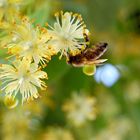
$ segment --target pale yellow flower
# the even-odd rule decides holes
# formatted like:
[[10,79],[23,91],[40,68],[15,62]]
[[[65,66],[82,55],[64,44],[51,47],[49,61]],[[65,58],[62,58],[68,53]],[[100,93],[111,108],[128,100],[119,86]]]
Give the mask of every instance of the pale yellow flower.
[[19,23],[15,23],[15,24],[12,30],[10,35],[11,39],[9,43],[8,42],[6,48],[7,46],[9,53],[10,53],[20,58],[24,58],[28,59],[32,61],[33,60],[36,64],[40,63],[43,65],[45,65],[51,58],[51,56],[55,54],[55,53],[51,46],[49,44],[48,46],[49,37],[47,40],[47,30],[44,28],[39,27],[41,26],[36,26],[38,27],[34,28],[31,21],[26,17],[24,17]]
[[31,129],[29,128],[31,124],[31,120],[25,111],[22,110],[22,108],[16,108],[16,109],[5,111],[3,112],[2,116],[1,125],[2,123],[1,128],[1,135],[3,140],[28,140],[32,138],[33,136],[31,134]]
[[68,130],[57,127],[56,128],[54,127],[55,128],[52,127],[48,129],[48,130],[43,136],[42,140],[74,140],[74,138],[70,131],[68,131]]
[[130,134],[132,133],[130,132],[132,132],[134,128],[133,124],[128,118],[124,117],[120,118],[118,120],[118,118],[114,120],[111,120],[111,121],[108,126],[108,127],[103,129],[96,135],[95,139],[92,140],[122,140],[126,139],[126,136]]
[[0,20],[3,20],[10,21],[10,22],[14,20],[14,18],[18,15],[21,3],[22,3],[22,0],[0,0]]
[[67,53],[71,53],[74,54],[79,53],[79,49],[82,49],[86,43],[84,39],[84,35],[83,35],[86,30],[85,27],[84,23],[81,17],[81,15],[75,14],[74,14],[67,12],[64,13],[60,12],[62,13],[57,13],[55,14],[56,18],[56,22],[54,23],[54,27],[48,26],[52,29],[48,31],[50,35],[52,38],[50,42],[50,44],[54,47],[57,52],[61,52],[61,56],[63,55],[67,56]]
[[74,95],[73,93],[72,99],[68,100],[63,106],[63,110],[67,113],[67,117],[74,125],[79,126],[83,125],[87,120],[94,120],[96,117],[96,109],[95,104],[96,106],[96,101],[94,97],[85,96],[80,94],[75,93]]
[[12,64],[14,65],[3,64],[1,65],[0,70],[0,81],[1,79],[3,83],[2,84],[3,88],[1,89],[5,91],[6,96],[11,96],[14,98],[19,92],[22,96],[22,102],[35,98],[38,98],[39,94],[38,92],[38,88],[44,89],[45,88],[46,88],[45,82],[42,81],[42,79],[47,79],[47,74],[39,69],[37,64],[33,63],[30,64],[30,61],[23,59],[25,60],[19,61],[21,60],[17,60]]
[[131,81],[133,82],[127,84],[129,85],[126,86],[125,93],[126,91],[125,95],[125,98],[131,102],[134,103],[139,101],[140,99],[140,90],[139,81]]

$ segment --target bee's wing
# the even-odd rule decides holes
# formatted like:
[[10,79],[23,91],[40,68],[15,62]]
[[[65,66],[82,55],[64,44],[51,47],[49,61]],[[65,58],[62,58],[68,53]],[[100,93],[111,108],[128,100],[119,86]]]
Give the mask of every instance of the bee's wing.
[[93,60],[91,61],[96,60],[99,58],[106,52],[107,48],[107,43],[97,43],[99,44],[95,44],[95,47],[87,48],[84,52],[84,56],[88,59],[86,60],[91,60],[89,61]]
[[86,65],[91,65],[95,64],[96,65],[100,65],[109,59],[100,59],[98,60],[91,61],[87,61],[83,64]]
[[96,59],[100,58],[107,50],[107,43],[97,43],[99,44],[95,44],[95,46],[96,50],[95,51],[99,52],[97,53],[98,55],[97,54]]

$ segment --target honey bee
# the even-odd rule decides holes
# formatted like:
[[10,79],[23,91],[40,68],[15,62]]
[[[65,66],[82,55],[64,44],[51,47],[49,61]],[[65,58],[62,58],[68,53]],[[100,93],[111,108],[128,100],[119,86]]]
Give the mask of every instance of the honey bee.
[[[82,51],[81,52],[81,53],[74,56],[70,54],[69,54],[67,63],[75,67],[82,67],[86,65],[91,65],[96,64],[94,65],[99,65],[106,61],[108,59],[98,59],[106,52],[107,48],[107,45],[109,44],[105,43],[97,43],[99,44],[95,44],[92,48],[91,46],[90,48],[88,44],[85,49]],[[89,41],[89,40],[88,36],[85,36],[85,41]]]

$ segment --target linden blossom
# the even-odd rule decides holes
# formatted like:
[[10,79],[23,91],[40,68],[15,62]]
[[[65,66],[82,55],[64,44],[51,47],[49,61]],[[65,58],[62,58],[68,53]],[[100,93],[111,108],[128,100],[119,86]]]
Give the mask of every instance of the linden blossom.
[[60,12],[62,13],[56,13],[55,15],[56,19],[56,23],[54,23],[54,27],[47,25],[51,28],[47,30],[49,34],[52,38],[49,43],[50,44],[53,46],[56,51],[61,53],[60,59],[64,54],[67,58],[67,54],[70,53],[75,54],[79,53],[79,49],[82,49],[86,44],[84,37],[84,33],[87,29],[86,30],[85,25],[81,17],[81,15],[69,13],[70,12],[64,12],[66,13]]
[[67,128],[57,127],[49,127],[49,129],[46,129],[48,130],[44,133],[43,138],[42,140],[75,140],[75,139],[72,133],[70,133],[72,132],[66,129]]
[[49,45],[48,44],[49,38],[47,38],[47,30],[44,29],[46,28],[40,28],[42,27],[38,26],[35,28],[33,27],[31,21],[26,17],[24,17],[20,20],[19,18],[19,22],[14,24],[14,25],[11,30],[11,34],[9,36],[11,37],[8,37],[9,41],[6,45],[7,49],[8,47],[8,52],[13,56],[17,56],[22,59],[23,57],[32,61],[33,60],[36,64],[40,63],[43,65],[50,61],[51,57],[51,56],[55,54],[55,52],[51,46]]
[[96,99],[93,97],[86,96],[83,94],[78,94],[74,92],[74,93],[71,99],[70,99],[64,103],[63,108],[62,108],[64,112],[66,112],[67,117],[73,124],[73,125],[77,126],[81,126],[82,125],[88,120],[95,120],[96,118],[97,109],[96,108]]
[[46,83],[41,80],[43,79],[47,79],[47,73],[39,69],[37,64],[33,63],[30,64],[30,61],[23,59],[22,61],[18,60],[17,60],[12,64],[14,65],[3,64],[1,65],[0,70],[0,79],[3,83],[2,82],[3,89],[8,97],[12,96],[13,100],[17,94],[20,93],[22,96],[22,103],[25,101],[27,101],[34,98],[38,98],[39,95],[37,87],[43,89],[47,87],[45,84]]
[[16,15],[17,16],[19,13],[20,9],[20,5],[22,5],[23,1],[24,0],[0,0],[0,21],[4,20],[5,21],[11,21],[11,23],[14,19]]

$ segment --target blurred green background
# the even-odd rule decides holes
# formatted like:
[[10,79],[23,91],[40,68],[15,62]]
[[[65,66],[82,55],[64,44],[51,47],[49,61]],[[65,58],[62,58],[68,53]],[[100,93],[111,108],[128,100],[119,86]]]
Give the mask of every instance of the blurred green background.
[[[140,140],[140,71],[140,0],[71,0],[30,0],[27,2],[23,2],[22,8],[22,13],[27,15],[35,20],[35,24],[39,24],[43,25],[47,22],[52,25],[55,22],[54,13],[61,10],[66,11],[70,11],[81,14],[87,26],[91,33],[90,40],[91,38],[92,43],[97,42],[108,42],[108,49],[103,58],[107,58],[108,60],[105,64],[97,69],[97,73],[93,76],[88,76],[83,73],[81,68],[74,68],[66,64],[65,59],[58,60],[59,55],[52,58],[52,60],[45,69],[48,74],[49,78],[47,82],[48,88],[43,94],[41,98],[29,103],[27,103],[23,106],[19,106],[11,110],[7,109],[1,101],[0,118],[0,139],[4,140],[70,140]],[[97,101],[96,105],[97,111],[97,117],[94,121],[87,120],[82,126],[78,127],[72,124],[67,118],[65,113],[62,108],[63,104],[69,99],[72,100],[72,96],[73,92],[77,92],[78,95],[83,94],[87,96],[95,97]]]

